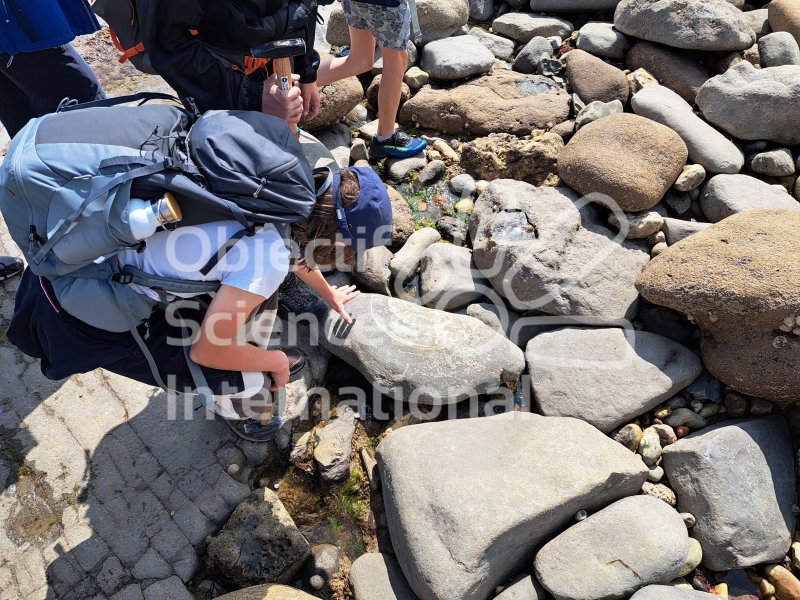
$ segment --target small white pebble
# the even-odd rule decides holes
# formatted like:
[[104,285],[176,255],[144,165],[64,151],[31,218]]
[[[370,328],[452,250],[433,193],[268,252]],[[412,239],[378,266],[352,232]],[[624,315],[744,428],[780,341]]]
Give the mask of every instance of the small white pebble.
[[588,514],[586,510],[582,509],[577,512],[575,516],[575,520],[578,522],[585,520],[588,516]]
[[324,579],[319,575],[315,575],[310,578],[309,583],[312,588],[316,590],[320,590],[324,587],[325,583]]

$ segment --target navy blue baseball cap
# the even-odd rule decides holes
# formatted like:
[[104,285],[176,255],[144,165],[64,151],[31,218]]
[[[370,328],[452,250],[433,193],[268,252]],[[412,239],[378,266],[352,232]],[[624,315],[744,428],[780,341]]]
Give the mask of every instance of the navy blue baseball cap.
[[350,167],[349,170],[357,177],[360,191],[356,203],[348,207],[342,206],[339,190],[341,178],[341,172],[334,173],[332,182],[337,221],[343,237],[358,249],[367,249],[388,244],[391,240],[392,228],[392,205],[384,183],[371,167]]

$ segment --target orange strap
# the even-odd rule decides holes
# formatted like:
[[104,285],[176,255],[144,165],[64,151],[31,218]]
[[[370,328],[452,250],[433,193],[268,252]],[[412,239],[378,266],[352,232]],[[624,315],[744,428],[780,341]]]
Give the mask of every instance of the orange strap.
[[143,43],[139,42],[133,47],[123,52],[123,53],[118,60],[119,63],[123,63],[132,57],[137,55],[145,51]]
[[267,65],[272,61],[272,59],[266,58],[257,58],[250,56],[245,56],[243,61],[245,74],[249,76],[260,68],[267,69]]

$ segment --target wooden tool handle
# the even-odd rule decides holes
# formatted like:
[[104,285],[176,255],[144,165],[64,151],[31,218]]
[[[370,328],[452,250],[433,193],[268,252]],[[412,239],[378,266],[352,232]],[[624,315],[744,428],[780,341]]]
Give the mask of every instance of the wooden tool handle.
[[[287,92],[292,88],[292,73],[291,62],[289,58],[274,59],[274,68],[279,81],[279,86],[282,91]],[[289,127],[296,136],[298,135],[297,123],[289,123]]]

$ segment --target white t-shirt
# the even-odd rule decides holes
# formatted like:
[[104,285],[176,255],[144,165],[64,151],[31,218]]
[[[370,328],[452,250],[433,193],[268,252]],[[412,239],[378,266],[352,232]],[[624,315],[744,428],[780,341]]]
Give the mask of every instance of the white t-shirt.
[[[144,251],[126,250],[119,257],[121,264],[132,266],[152,275],[196,281],[214,281],[268,298],[276,291],[289,271],[290,253],[283,238],[276,227],[270,224],[265,225],[252,236],[245,236],[237,242],[211,270],[206,276],[198,272],[242,226],[234,221],[220,221],[201,225],[182,227],[172,231],[161,231],[148,238]],[[136,290],[157,300],[158,296],[153,290],[135,285]],[[174,294],[185,297],[193,294]]]

